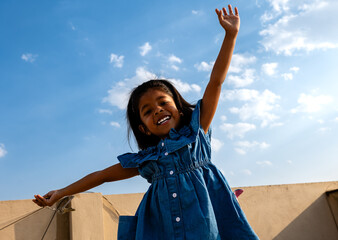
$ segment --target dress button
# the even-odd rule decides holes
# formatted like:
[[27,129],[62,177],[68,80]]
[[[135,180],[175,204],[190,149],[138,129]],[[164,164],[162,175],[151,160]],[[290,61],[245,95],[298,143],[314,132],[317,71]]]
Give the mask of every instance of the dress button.
[[177,193],[173,193],[172,195],[174,199],[175,198],[177,197]]
[[163,141],[161,145],[162,145],[162,147],[165,145]]
[[173,175],[174,173],[175,172],[171,170],[169,173],[171,174],[169,175]]
[[165,156],[169,155],[168,154],[168,152],[165,152]]
[[176,217],[176,222],[180,222],[181,218],[180,220],[180,217]]

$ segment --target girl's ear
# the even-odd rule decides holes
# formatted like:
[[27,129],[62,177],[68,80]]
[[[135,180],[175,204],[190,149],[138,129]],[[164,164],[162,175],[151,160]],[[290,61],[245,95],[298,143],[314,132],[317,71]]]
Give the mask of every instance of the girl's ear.
[[143,134],[150,135],[151,135],[150,131],[142,124],[139,125],[139,129]]

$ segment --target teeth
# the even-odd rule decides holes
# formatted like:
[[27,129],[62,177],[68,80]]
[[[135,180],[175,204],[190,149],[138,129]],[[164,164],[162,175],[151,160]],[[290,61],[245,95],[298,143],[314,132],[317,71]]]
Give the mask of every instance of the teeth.
[[171,117],[167,116],[161,119],[157,122],[158,125],[162,124],[164,121],[169,120],[169,118]]

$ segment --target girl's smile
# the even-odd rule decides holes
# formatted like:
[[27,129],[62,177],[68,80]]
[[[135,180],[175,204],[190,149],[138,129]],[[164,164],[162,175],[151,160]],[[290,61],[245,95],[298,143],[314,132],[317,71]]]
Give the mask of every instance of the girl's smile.
[[168,94],[158,89],[150,89],[145,93],[143,94],[139,101],[139,112],[141,120],[143,124],[139,126],[139,130],[144,133],[148,135],[152,134],[157,136],[163,138],[167,137],[171,128],[177,129],[179,125],[181,119],[180,114],[172,97]]

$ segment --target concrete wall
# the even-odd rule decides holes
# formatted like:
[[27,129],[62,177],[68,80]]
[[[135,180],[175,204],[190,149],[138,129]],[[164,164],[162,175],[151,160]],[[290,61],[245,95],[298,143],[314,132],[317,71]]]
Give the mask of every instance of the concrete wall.
[[[291,240],[295,239],[320,240],[338,239],[338,182],[330,182],[250,187],[244,187],[244,193],[239,197],[239,201],[251,225],[262,240]],[[118,215],[133,215],[144,194],[102,195],[98,193],[83,193],[75,196],[70,205],[76,211],[68,213],[55,215],[47,232],[44,239],[71,240],[103,239],[107,240],[116,239],[118,220]],[[40,209],[30,200],[19,200],[15,201],[0,201],[0,239],[34,240],[41,239],[55,211],[46,208]]]
[[326,192],[338,189],[338,182],[324,182],[322,183],[290,184],[286,185],[263,186],[242,188],[245,192],[239,197],[239,201],[250,223],[258,235],[263,240],[300,240],[304,239],[309,240],[338,240],[338,228],[332,210],[334,207],[336,212],[338,207],[337,191],[330,194],[330,198],[331,202],[329,204]]

